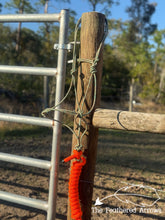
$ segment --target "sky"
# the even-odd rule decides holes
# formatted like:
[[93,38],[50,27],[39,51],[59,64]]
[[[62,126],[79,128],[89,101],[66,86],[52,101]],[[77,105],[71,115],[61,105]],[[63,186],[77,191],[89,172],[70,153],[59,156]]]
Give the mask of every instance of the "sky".
[[[165,21],[164,23],[165,17],[165,0],[149,0],[150,3],[155,2],[157,3],[156,10],[153,16],[152,17],[152,23],[157,23],[158,25],[158,29],[165,29]],[[129,7],[130,5],[131,0],[120,0],[120,5],[115,6],[117,5],[112,6],[111,10],[111,14],[110,18],[117,19],[121,19],[124,21],[128,19],[128,16],[126,12],[125,11],[128,5]],[[75,10],[79,16],[80,18],[82,13],[91,11],[92,8],[91,8],[87,2],[87,0],[71,0],[71,9]],[[98,8],[98,12],[99,10],[101,8]]]
[[[81,17],[82,13],[92,11],[92,7],[89,4],[87,0],[70,0],[71,4],[64,3],[61,1],[57,1],[55,6],[50,2],[54,0],[50,0],[49,14],[50,13],[59,13],[61,9],[69,8],[72,10],[76,11],[77,15],[76,17],[77,19]],[[161,29],[165,29],[165,21],[164,23],[165,13],[164,11],[165,7],[165,0],[149,0],[150,3],[155,2],[157,3],[156,10],[156,11],[152,17],[151,23],[152,22],[153,24],[157,23],[159,31]],[[108,18],[118,19],[122,19],[122,21],[124,21],[128,19],[128,16],[126,12],[125,11],[127,6],[130,6],[130,0],[120,0],[120,5],[113,5],[111,9],[111,16]],[[11,14],[15,12],[11,11],[8,11],[8,10],[3,8],[2,12],[0,13],[5,14]],[[24,24],[26,25],[33,28],[35,27],[35,23],[34,25],[28,24]],[[4,3],[10,0],[2,0],[0,1],[4,6]],[[101,8],[100,5],[96,10],[100,12]],[[42,8],[41,13],[43,13],[43,9]]]

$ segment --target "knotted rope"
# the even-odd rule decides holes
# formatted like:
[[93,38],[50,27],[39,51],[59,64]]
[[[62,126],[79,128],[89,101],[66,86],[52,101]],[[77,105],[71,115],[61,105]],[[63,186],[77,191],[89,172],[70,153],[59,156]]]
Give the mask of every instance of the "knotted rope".
[[[93,60],[78,58],[77,59],[76,49],[77,35],[81,21],[81,17],[77,23],[75,27],[74,39],[73,54],[73,60],[71,72],[70,71],[71,76],[71,80],[69,88],[63,99],[58,103],[54,106],[50,108],[46,108],[46,109],[42,111],[41,115],[44,117],[48,117],[48,113],[52,111],[59,111],[66,114],[72,115],[79,119],[78,130],[78,134],[76,134],[74,130],[69,126],[66,124],[62,122],[56,121],[60,123],[64,126],[68,128],[75,136],[77,140],[77,144],[75,147],[76,150],[79,151],[82,149],[82,139],[85,134],[86,134],[87,130],[87,123],[84,118],[84,117],[88,115],[93,111],[96,101],[96,90],[97,86],[96,75],[97,70],[96,69],[99,58],[100,52],[108,32],[108,26],[106,18],[105,21],[105,25],[104,34],[98,49],[95,56]],[[81,105],[80,104],[78,100],[76,85],[76,76],[78,69],[79,66],[81,66],[81,63],[85,63],[83,62],[91,64],[90,71],[91,74],[88,83]],[[77,110],[71,111],[72,110],[58,108],[66,99],[71,91],[72,87],[73,87],[77,104]],[[89,110],[89,111],[85,113],[83,112],[83,108],[88,92],[88,90],[92,81],[93,78],[94,86],[94,96],[92,106]],[[84,122],[85,126],[85,128],[82,135],[80,131],[82,122]]]

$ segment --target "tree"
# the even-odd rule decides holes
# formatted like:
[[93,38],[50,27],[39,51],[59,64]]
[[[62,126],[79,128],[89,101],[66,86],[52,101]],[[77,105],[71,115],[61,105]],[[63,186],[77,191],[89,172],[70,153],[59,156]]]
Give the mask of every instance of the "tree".
[[2,10],[2,4],[0,2],[0,13]]
[[131,66],[130,71],[131,76],[130,89],[130,97],[129,110],[132,111],[132,106],[133,96],[132,91],[133,91],[132,87],[134,86],[134,79],[140,77],[138,76],[143,74],[137,71],[137,69],[141,70],[145,66],[141,66],[141,68],[138,68],[139,64],[141,65],[141,62],[139,62],[139,57],[141,57],[141,55],[136,53],[139,51],[140,53],[141,51],[140,47],[138,50],[137,45],[138,45],[142,44],[145,50],[145,53],[147,57],[149,57],[148,52],[148,45],[149,45],[147,41],[148,40],[148,36],[150,35],[156,30],[157,26],[156,24],[151,24],[151,18],[153,14],[155,11],[156,3],[149,3],[148,0],[131,0],[131,6],[127,7],[126,11],[129,15],[131,19],[129,23],[127,35],[127,39],[128,43],[126,48],[125,48],[130,54],[132,58]]
[[125,92],[128,86],[129,76],[129,71],[125,62],[125,61],[121,55],[120,57],[119,51],[116,49],[107,44],[106,46],[105,44],[103,58],[104,60],[102,80],[102,96],[103,100],[107,101],[111,100],[114,101],[121,101],[125,99]]
[[161,30],[156,30],[152,36],[152,37],[150,40],[152,41],[151,50],[152,48],[153,64],[154,68],[153,69],[153,76],[154,84],[157,85],[159,84],[157,94],[154,96],[158,96],[156,98],[157,102],[158,100],[162,100],[162,94],[165,87],[164,80],[165,82],[165,73],[164,68],[165,68],[164,64],[165,60],[165,50],[164,46],[165,34],[165,29]]
[[[9,10],[14,9],[15,9],[15,12],[19,14],[28,13],[32,13],[36,12],[36,9],[33,7],[32,6],[29,0],[11,0],[8,2],[6,2],[5,7],[9,9]],[[21,26],[22,22],[19,22],[17,31],[16,40],[16,46],[15,48],[18,53],[19,50],[19,46],[21,34]]]
[[165,29],[161,30],[156,30],[153,34],[151,39],[150,39],[152,42],[151,48],[153,52],[152,53],[154,61],[154,76],[156,76],[158,71],[159,67],[162,67],[164,63],[164,57],[165,59],[164,55],[165,53],[164,42],[163,42],[165,39]]
[[[42,63],[44,58],[41,54],[42,46],[42,37],[37,34],[33,31],[26,28],[22,28],[21,34],[19,55],[15,52],[15,36],[16,30],[14,30],[10,26],[6,26],[2,24],[0,24],[1,39],[0,44],[0,65],[17,65],[32,66],[36,66],[40,63]],[[11,91],[19,99],[22,95],[27,97],[28,96],[35,98],[41,97],[41,86],[43,82],[41,77],[36,77],[28,75],[8,74],[0,74],[0,88],[6,91]]]
[[50,4],[50,1],[52,5],[54,1],[54,3],[57,2],[61,2],[61,1],[65,3],[66,2],[70,3],[70,0],[36,0],[35,6],[36,5],[38,7],[39,7],[43,6],[44,8],[44,12],[47,13],[48,12],[48,8]]
[[96,11],[98,5],[99,6],[101,5],[102,7],[101,12],[105,13],[107,16],[111,13],[110,8],[111,8],[113,4],[117,4],[120,3],[116,0],[117,1],[113,0],[88,0],[89,4],[92,6],[92,10],[95,11]]
[[[44,85],[43,89],[44,97],[44,108],[48,107],[49,103],[49,90],[51,90],[51,95],[53,93],[55,92],[51,89],[55,87],[50,86],[50,89],[49,87],[49,78],[48,76],[44,76]],[[46,22],[42,28],[42,33],[45,39],[45,49],[46,47],[49,51],[50,45],[50,30],[52,26],[51,24]],[[44,8],[44,13],[48,13],[48,9],[50,2],[53,3],[53,1],[49,0],[38,0],[36,3],[36,5],[40,7],[41,6],[45,7]],[[69,2],[69,0],[61,0],[64,2]],[[50,105],[52,101],[50,97]],[[57,1],[59,0],[55,0]],[[48,54],[47,55],[48,57]],[[50,55],[51,57],[51,54]],[[52,98],[52,95],[51,96]]]
[[134,36],[135,43],[144,39],[147,40],[149,35],[150,35],[156,30],[157,26],[157,24],[151,24],[151,18],[154,12],[155,12],[156,6],[158,4],[154,3],[149,3],[148,0],[131,0],[131,6],[127,7],[126,11],[131,19],[130,24],[131,22],[131,26],[130,30]]
[[0,24],[0,31],[1,35],[0,46],[0,63],[1,65],[12,64],[14,63],[14,56],[13,56],[15,51],[14,48],[14,34],[11,28],[10,27],[3,24]]
[[129,76],[130,77],[126,78],[130,80],[130,91],[129,95],[130,99],[129,104],[129,110],[132,111],[133,91],[135,91],[135,84],[141,87],[144,86],[149,78],[148,76],[152,77],[149,73],[153,72],[152,71],[152,58],[150,54],[149,45],[150,44],[146,41],[140,41],[136,42],[136,40],[135,36],[131,34],[132,24],[128,21],[129,22],[120,23],[120,25],[118,25],[118,33],[113,40],[113,45],[115,49],[117,52],[117,56],[121,58],[125,64],[125,66],[129,72]]
[[28,0],[11,0],[8,2],[6,2],[5,7],[9,9],[9,10],[14,9],[15,9],[16,14],[17,13],[20,13],[20,10],[23,10],[24,13],[32,13],[36,12],[36,9],[33,7],[32,6],[30,1]]
[[[48,76],[44,76],[44,83],[43,87],[44,101],[44,108],[47,108],[49,104],[49,78]],[[48,8],[49,0],[40,0],[38,3],[44,6],[44,13],[48,13]],[[46,22],[45,25],[45,38],[48,43],[49,41],[49,23]]]

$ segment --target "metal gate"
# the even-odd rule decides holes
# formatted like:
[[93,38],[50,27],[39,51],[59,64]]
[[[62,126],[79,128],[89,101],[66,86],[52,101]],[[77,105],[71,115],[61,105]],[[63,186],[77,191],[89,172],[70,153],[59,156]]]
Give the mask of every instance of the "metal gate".
[[[8,192],[0,191],[0,199],[6,201],[14,203],[23,205],[45,211],[47,212],[47,220],[54,220],[56,212],[56,204],[57,190],[58,176],[59,156],[59,152],[61,136],[61,124],[55,121],[61,121],[61,114],[58,110],[54,114],[54,120],[50,120],[45,118],[16,115],[12,114],[0,113],[0,120],[3,121],[22,123],[41,126],[52,127],[53,129],[52,146],[51,161],[49,161],[32,158],[4,153],[0,153],[0,160],[3,161],[35,167],[50,170],[50,174],[49,191],[48,201],[44,201],[30,198],[14,194]],[[0,73],[21,74],[26,74],[48,76],[56,76],[56,88],[55,103],[59,103],[63,96],[64,91],[66,67],[67,45],[68,24],[69,18],[69,10],[63,10],[58,14],[30,14],[4,15],[0,15],[0,22],[60,22],[59,33],[58,58],[57,64],[57,68],[26,67],[20,66],[8,66],[0,65]],[[60,106],[56,107],[60,109]]]

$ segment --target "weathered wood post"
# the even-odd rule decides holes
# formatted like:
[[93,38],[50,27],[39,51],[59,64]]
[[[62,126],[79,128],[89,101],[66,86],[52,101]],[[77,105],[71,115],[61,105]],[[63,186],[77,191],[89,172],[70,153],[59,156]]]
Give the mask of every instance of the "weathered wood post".
[[[92,118],[94,111],[98,106],[100,101],[101,91],[101,82],[102,70],[103,56],[102,51],[103,53],[103,47],[100,53],[96,76],[97,80],[97,94],[95,106],[93,111],[88,115],[84,117],[88,125],[88,130],[85,136],[83,136],[82,143],[84,150],[85,148],[84,154],[87,158],[87,162],[85,166],[82,171],[82,174],[80,178],[80,187],[79,185],[81,207],[83,212],[83,220],[91,219],[91,211],[93,188],[95,166],[97,149],[98,129],[92,126]],[[80,58],[85,59],[93,60],[95,57],[98,48],[103,37],[105,24],[105,17],[102,13],[90,12],[82,14],[81,23],[81,32],[80,39],[81,43]],[[79,68],[77,89],[78,97],[78,101],[81,106],[81,104],[89,81],[90,75],[90,68],[91,64],[87,63],[81,63],[81,71]],[[88,112],[91,107],[92,107],[94,95],[94,82],[92,81],[88,90],[88,93],[85,102],[83,106],[83,113]],[[73,134],[72,145],[72,151],[77,144],[77,140]],[[74,130],[77,134],[78,131],[77,126],[75,119],[74,126]],[[68,217],[67,219],[71,220],[70,211],[70,206],[68,212]],[[76,102],[75,110],[77,111],[78,106]],[[82,130],[85,129],[85,125],[82,124]]]

